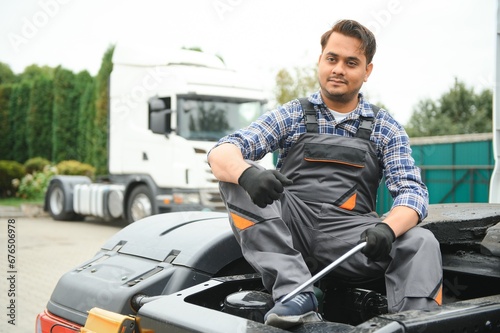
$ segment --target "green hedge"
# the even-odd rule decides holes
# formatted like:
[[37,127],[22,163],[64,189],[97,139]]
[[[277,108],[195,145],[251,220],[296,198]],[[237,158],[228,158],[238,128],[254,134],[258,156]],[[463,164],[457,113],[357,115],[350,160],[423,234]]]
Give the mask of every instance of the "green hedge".
[[30,107],[27,116],[27,139],[29,154],[30,157],[40,156],[47,159],[52,159],[52,128],[54,91],[52,79],[43,76],[34,80],[30,98]]
[[74,160],[68,160],[60,162],[56,166],[57,174],[64,175],[81,175],[89,177],[94,179],[95,173],[95,168],[89,164],[84,163]]
[[109,79],[112,68],[112,57],[115,46],[110,46],[103,56],[100,70],[96,76],[92,76],[88,71],[82,71],[76,74],[60,66],[53,68],[46,66],[30,65],[20,74],[16,75],[7,64],[0,63],[0,132],[3,136],[0,142],[0,157],[4,160],[10,160],[22,163],[31,157],[40,157],[52,161],[76,160],[95,166],[99,175],[107,174],[108,119],[109,101]]
[[16,161],[6,160],[0,160],[0,197],[4,197],[15,196],[16,188],[13,184],[13,179],[21,179],[26,173],[25,167],[20,163]]
[[43,171],[46,166],[50,166],[51,164],[52,163],[48,160],[44,158],[40,157],[35,157],[30,159],[28,159],[24,164],[24,168],[25,166],[26,173],[32,174],[35,172]]

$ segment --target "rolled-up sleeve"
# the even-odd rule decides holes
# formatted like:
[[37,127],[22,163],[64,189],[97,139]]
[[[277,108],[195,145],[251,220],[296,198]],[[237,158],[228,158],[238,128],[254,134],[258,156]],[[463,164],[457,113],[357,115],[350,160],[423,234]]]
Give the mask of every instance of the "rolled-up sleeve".
[[277,149],[279,140],[287,131],[287,126],[289,122],[286,109],[281,108],[272,111],[268,111],[248,126],[238,130],[220,139],[214,148],[224,143],[230,143],[236,145],[241,151],[244,159],[255,160],[260,160],[268,153]]
[[385,137],[387,141],[383,146],[382,159],[384,167],[384,173],[386,185],[394,200],[393,207],[400,206],[405,206],[414,209],[422,221],[427,215],[429,199],[428,190],[421,177],[421,169],[415,165],[415,161],[411,155],[412,151],[409,142],[408,136],[402,127],[396,124],[387,127],[387,132]]

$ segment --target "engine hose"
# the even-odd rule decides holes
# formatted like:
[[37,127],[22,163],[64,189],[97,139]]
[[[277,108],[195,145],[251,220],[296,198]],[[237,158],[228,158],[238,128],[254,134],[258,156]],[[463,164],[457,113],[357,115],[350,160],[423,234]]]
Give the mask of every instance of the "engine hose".
[[141,307],[145,304],[163,297],[163,295],[157,296],[149,296],[142,294],[135,294],[131,299],[131,306],[133,310],[137,312]]

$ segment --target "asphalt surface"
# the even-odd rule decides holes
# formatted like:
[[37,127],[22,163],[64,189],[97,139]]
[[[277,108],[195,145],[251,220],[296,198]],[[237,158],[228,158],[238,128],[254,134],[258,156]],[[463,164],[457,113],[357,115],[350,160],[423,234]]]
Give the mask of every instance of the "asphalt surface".
[[[87,260],[93,257],[107,239],[125,226],[124,222],[116,221],[110,222],[88,219],[82,222],[55,221],[46,216],[29,217],[16,210],[9,211],[3,207],[0,212],[0,333],[35,333],[35,323],[37,314],[43,311],[60,276]],[[15,249],[14,257],[9,257],[9,229],[15,230]],[[15,326],[8,322],[12,319],[10,305],[13,300],[15,305]],[[9,258],[13,263],[13,269],[10,265]],[[15,285],[11,285],[11,281],[15,281]]]

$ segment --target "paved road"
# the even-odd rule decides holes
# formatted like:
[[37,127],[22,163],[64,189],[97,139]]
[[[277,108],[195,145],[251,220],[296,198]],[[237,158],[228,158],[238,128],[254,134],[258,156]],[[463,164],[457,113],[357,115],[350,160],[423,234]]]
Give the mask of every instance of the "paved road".
[[0,333],[34,333],[36,315],[44,309],[60,276],[93,256],[109,237],[125,226],[124,222],[108,222],[92,220],[88,220],[81,222],[67,222],[57,221],[44,217],[31,218],[25,217],[15,217],[16,244],[15,263],[16,294],[15,298],[16,306],[16,327],[8,324],[9,303],[12,298],[7,294],[10,284],[8,278],[13,274],[9,274],[7,239],[9,217],[1,216],[0,222]]

